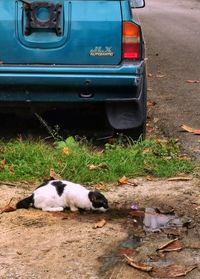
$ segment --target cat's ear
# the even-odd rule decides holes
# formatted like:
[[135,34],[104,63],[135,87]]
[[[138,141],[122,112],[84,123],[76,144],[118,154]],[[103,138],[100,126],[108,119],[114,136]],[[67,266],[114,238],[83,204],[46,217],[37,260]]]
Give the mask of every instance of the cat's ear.
[[50,176],[50,178],[46,181],[48,182],[53,180],[57,180],[52,176]]
[[95,192],[90,191],[88,195],[89,198],[92,203],[96,201],[96,196]]

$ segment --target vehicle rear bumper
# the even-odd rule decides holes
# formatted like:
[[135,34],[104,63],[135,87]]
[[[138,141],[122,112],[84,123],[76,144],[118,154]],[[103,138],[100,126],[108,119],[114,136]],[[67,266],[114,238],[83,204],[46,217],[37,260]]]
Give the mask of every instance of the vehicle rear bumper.
[[124,63],[118,66],[104,66],[94,67],[90,66],[80,67],[69,67],[50,65],[52,66],[28,66],[0,65],[0,102],[8,102],[71,102],[94,101],[101,101],[136,100],[139,98],[143,72],[144,70],[144,62],[143,62],[128,63]]

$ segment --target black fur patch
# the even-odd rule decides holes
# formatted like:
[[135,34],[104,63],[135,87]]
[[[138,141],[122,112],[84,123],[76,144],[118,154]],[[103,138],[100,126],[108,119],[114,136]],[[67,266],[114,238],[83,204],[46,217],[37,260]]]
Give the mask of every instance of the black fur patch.
[[30,205],[34,206],[34,194],[32,194],[32,195],[20,201],[16,204],[16,208],[18,209],[23,208],[28,209]]
[[64,190],[65,186],[67,186],[67,184],[65,184],[61,181],[55,181],[50,184],[56,187],[56,190],[59,196],[61,196]]
[[88,196],[90,200],[91,201],[94,208],[98,208],[102,207],[106,209],[108,209],[108,202],[104,195],[97,191],[91,192],[93,191],[89,192]]

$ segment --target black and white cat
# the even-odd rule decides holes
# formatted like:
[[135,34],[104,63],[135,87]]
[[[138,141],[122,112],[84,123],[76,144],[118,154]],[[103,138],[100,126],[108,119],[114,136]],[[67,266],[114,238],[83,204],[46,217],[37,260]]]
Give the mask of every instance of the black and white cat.
[[71,211],[77,211],[78,209],[93,210],[104,212],[108,209],[108,202],[104,195],[97,191],[90,191],[84,187],[79,184],[76,184],[68,181],[62,180],[51,180],[45,183],[44,183],[37,188],[32,194],[32,195],[20,201],[16,205],[16,209],[23,208],[29,209],[27,208],[31,206],[41,209],[44,211],[62,211],[66,208],[69,207]]

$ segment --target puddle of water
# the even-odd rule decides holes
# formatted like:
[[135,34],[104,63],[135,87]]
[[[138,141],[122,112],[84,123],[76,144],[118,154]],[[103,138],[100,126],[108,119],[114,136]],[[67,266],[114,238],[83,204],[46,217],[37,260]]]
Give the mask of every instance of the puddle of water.
[[182,227],[183,223],[180,218],[179,218],[173,213],[161,213],[158,209],[154,208],[144,208],[146,209],[138,210],[134,210],[130,212],[130,215],[137,221],[139,225],[143,226],[144,231],[158,232],[162,229],[167,228]]
[[140,244],[141,240],[139,236],[133,236],[132,238],[122,242],[120,245],[121,247],[125,248],[134,249],[140,246]]
[[[111,271],[114,267],[118,266],[123,262],[123,258],[124,258],[123,254],[127,254],[130,253],[130,257],[133,254],[135,249],[140,246],[140,237],[136,236],[133,236],[133,237],[123,241],[124,242],[119,243],[119,245],[114,248],[110,254],[102,256],[98,259],[100,260],[102,264],[100,268],[99,275],[104,275],[105,277],[103,278],[107,278],[106,274],[107,275],[109,275],[109,271]],[[107,277],[110,278],[110,276]]]
[[[153,245],[158,242],[156,239],[166,241],[166,233],[172,232],[174,237],[174,233],[178,233],[179,236],[183,229],[185,231],[185,218],[180,218],[172,211],[167,212],[165,211],[161,211],[156,208],[145,208],[139,209],[134,207],[130,209],[126,207],[112,209],[109,213],[110,221],[119,218],[125,221],[121,224],[128,230],[129,237],[121,242],[115,247],[110,250],[110,253],[99,258],[101,262],[100,275],[106,274],[105,278],[113,278],[113,272],[121,269],[124,259],[124,254],[137,259],[137,256],[139,261],[141,257],[145,263],[147,263],[161,269],[173,264],[176,263],[176,256],[172,258],[163,257],[163,254],[157,253],[154,246],[148,243],[152,241]],[[183,261],[188,257],[187,251],[182,252]],[[154,232],[163,232],[155,235]],[[151,234],[147,233],[145,232],[150,232]],[[192,263],[195,263],[194,259]]]

